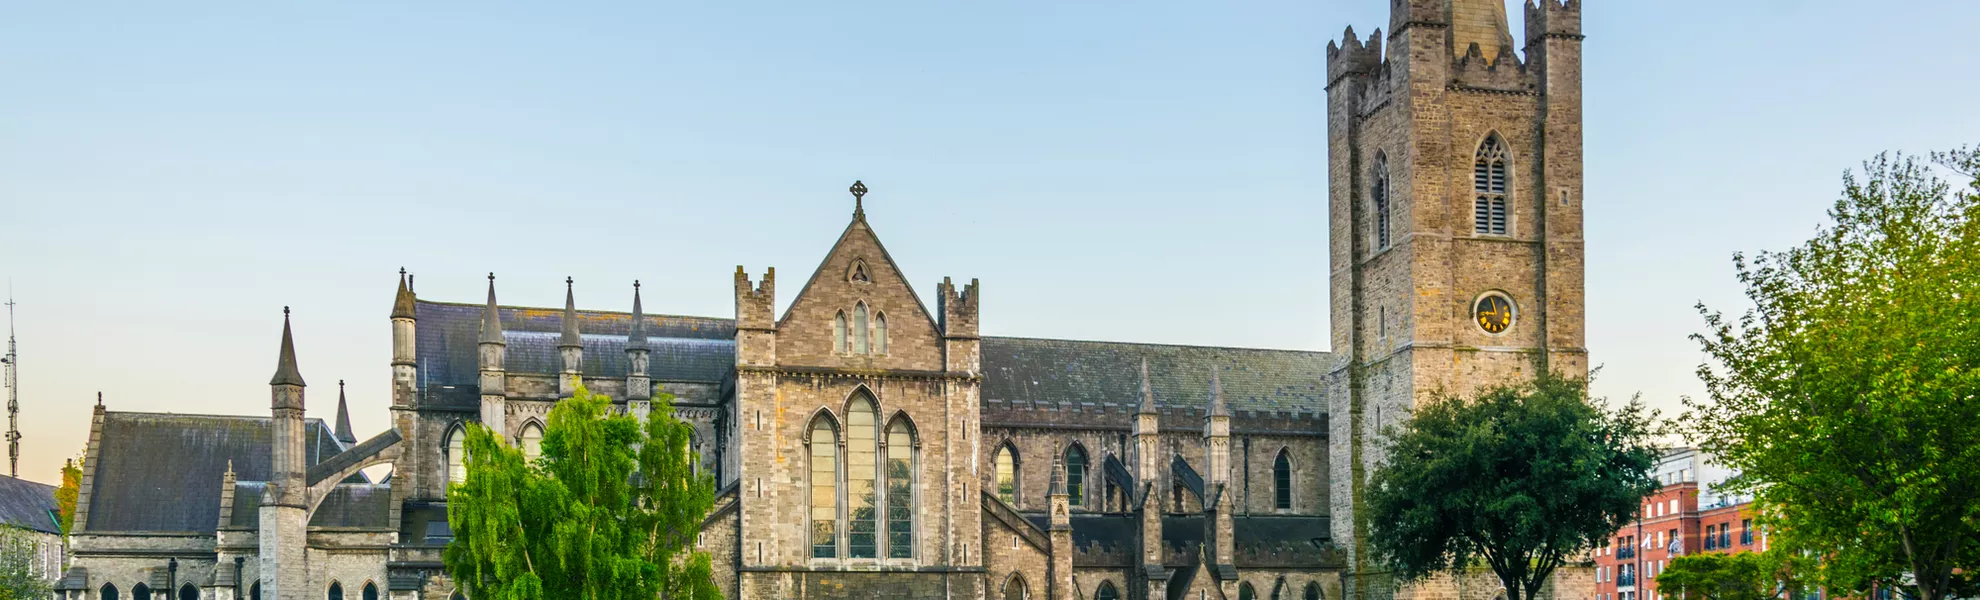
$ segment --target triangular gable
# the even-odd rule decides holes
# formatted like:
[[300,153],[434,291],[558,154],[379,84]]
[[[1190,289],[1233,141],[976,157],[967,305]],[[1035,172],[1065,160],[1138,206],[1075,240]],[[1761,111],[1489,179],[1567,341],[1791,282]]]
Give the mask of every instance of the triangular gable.
[[[777,322],[779,362],[898,369],[941,370],[940,326],[864,218],[855,218],[833,245]],[[889,328],[889,346],[886,359],[854,361],[861,364],[844,364],[830,353],[832,320],[841,309],[850,316],[857,302],[867,302],[872,319],[885,314]],[[857,265],[863,265],[864,282],[853,280]]]

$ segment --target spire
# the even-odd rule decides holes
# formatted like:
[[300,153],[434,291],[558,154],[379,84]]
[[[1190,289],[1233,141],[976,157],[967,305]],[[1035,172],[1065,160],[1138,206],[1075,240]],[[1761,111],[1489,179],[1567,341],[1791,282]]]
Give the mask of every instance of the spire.
[[577,320],[577,314],[574,304],[573,279],[567,276],[567,290],[566,303],[562,320],[562,335],[560,340],[559,347],[581,347],[581,339],[579,335]]
[[285,305],[284,310],[284,324],[277,370],[270,382],[270,386],[283,385],[291,385],[301,387],[305,384],[299,372],[295,355],[289,318],[290,309]]
[[1211,386],[1209,406],[1206,412],[1207,417],[1229,417],[1230,413],[1228,407],[1224,401],[1219,372],[1213,370]]
[[400,270],[400,280],[394,302],[391,318],[396,319],[402,318],[409,319],[414,319],[414,298],[406,271],[402,266]]
[[632,350],[642,350],[647,349],[648,338],[644,326],[644,320],[641,299],[639,290],[640,284],[636,279],[634,283],[635,295],[633,303],[631,328],[629,335],[627,349]]
[[1065,484],[1065,465],[1063,456],[1059,456],[1054,458],[1050,482],[1048,490],[1048,497],[1065,495],[1068,493]]
[[491,272],[488,276],[489,283],[486,306],[481,325],[480,343],[504,344],[505,340],[503,335],[497,303],[494,285],[495,275]]
[[1155,414],[1159,413],[1151,387],[1147,361],[1144,355],[1141,366],[1141,390],[1142,398],[1137,411],[1138,414]]
[[344,380],[339,380],[339,395],[335,431],[336,438],[348,444],[353,444],[357,441],[353,433],[349,418],[346,398],[344,389],[345,385]]
[[1453,49],[1457,57],[1465,57],[1472,45],[1478,46],[1481,57],[1487,60],[1496,60],[1504,50],[1512,50],[1514,46],[1510,35],[1504,0],[1453,0],[1451,4],[1451,14]]

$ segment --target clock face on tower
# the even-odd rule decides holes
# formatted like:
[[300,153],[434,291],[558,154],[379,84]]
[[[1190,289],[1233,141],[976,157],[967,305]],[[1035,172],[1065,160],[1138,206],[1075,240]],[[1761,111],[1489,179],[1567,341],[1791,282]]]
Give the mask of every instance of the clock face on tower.
[[1474,307],[1474,318],[1480,327],[1488,333],[1496,334],[1504,332],[1512,326],[1515,317],[1513,305],[1509,298],[1502,294],[1496,293],[1490,293],[1480,297]]

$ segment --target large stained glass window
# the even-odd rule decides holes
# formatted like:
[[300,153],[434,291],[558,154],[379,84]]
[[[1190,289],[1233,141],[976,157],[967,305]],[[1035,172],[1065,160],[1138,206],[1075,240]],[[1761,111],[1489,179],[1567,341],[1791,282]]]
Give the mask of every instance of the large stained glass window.
[[838,557],[836,536],[837,532],[838,499],[837,478],[837,435],[830,422],[822,416],[813,422],[810,439],[810,479],[811,495],[810,502],[812,530],[812,557],[817,558],[834,558]]
[[[877,420],[876,409],[870,397],[862,392],[854,397],[847,417],[847,500],[849,504],[848,519],[848,556],[852,558],[876,558],[878,545],[877,531],[878,491],[876,486],[877,464]],[[865,314],[863,304],[857,311],[856,321],[863,322]],[[858,338],[863,346],[865,336],[859,334]]]
[[904,559],[913,557],[913,436],[906,421],[897,418],[889,428],[887,434],[886,488],[888,550],[888,558]]

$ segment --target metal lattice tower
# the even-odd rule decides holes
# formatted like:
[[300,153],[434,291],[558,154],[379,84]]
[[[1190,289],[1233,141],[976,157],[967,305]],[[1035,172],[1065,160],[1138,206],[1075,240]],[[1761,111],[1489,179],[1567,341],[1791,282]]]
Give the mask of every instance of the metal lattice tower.
[[5,384],[8,389],[7,407],[9,426],[6,436],[10,462],[10,477],[18,478],[19,442],[21,436],[18,426],[18,415],[19,411],[17,370],[18,366],[17,347],[14,332],[14,308],[16,304],[11,297],[11,290],[6,304],[9,314],[9,336],[6,356],[0,360],[5,366]]

